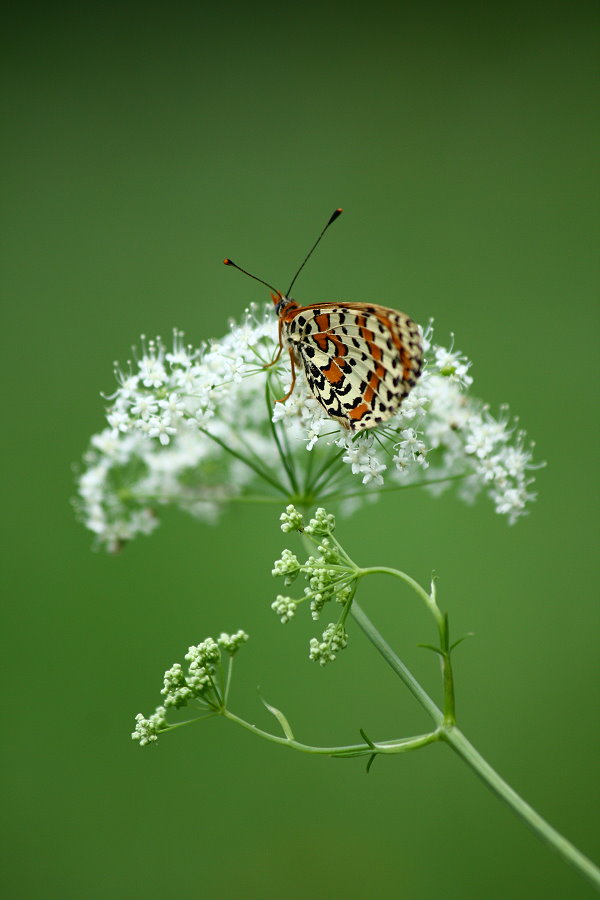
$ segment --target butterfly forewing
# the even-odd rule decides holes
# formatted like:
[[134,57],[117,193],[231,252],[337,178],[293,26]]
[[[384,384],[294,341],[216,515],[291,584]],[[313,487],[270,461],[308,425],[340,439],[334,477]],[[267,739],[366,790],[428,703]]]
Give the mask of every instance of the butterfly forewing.
[[315,304],[305,307],[294,306],[282,312],[284,333],[297,361],[302,364],[310,387],[315,397],[329,415],[350,430],[361,430],[382,424],[397,412],[404,398],[416,383],[422,367],[422,352],[419,328],[403,313],[378,305],[340,302]]

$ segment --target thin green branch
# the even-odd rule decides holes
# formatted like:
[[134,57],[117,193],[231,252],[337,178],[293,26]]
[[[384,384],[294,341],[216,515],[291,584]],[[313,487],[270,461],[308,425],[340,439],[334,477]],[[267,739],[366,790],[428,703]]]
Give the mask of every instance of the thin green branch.
[[220,711],[214,710],[207,714],[193,718],[170,724],[160,730],[160,735],[176,729],[196,722],[200,722],[220,715]]
[[[407,484],[402,484],[373,489],[372,492],[378,494],[396,492],[413,488],[426,487],[431,485],[460,480],[472,474],[471,472],[461,473],[461,474],[429,479],[418,482],[414,482]],[[331,499],[340,500],[347,499],[358,496],[364,496],[366,488],[361,490],[351,491],[335,491],[325,494],[320,497],[320,502],[324,502]]]
[[252,469],[260,477],[269,483],[285,496],[289,496],[289,491],[273,478],[263,469],[247,457],[232,448],[219,438],[212,434],[206,429],[198,425],[198,429],[209,438],[219,445],[223,449]]
[[277,505],[280,509],[282,501],[280,496],[272,497],[266,495],[242,495],[238,496],[235,496],[220,498],[216,502],[220,504],[233,503],[233,504],[238,503],[242,504],[246,503],[251,504],[262,504]]
[[303,490],[304,496],[308,496],[309,492],[308,488],[311,480],[314,467],[318,454],[317,447],[313,447],[308,453],[307,462],[304,471],[304,485]]
[[389,567],[378,566],[358,569],[361,576],[375,574],[387,574],[398,578],[408,584],[419,596],[425,603],[428,608],[433,614],[437,621],[441,614],[437,606],[425,589],[413,578],[400,570]]
[[308,745],[295,740],[268,732],[246,721],[229,710],[225,709],[221,714],[227,719],[239,725],[257,736],[272,742],[295,750],[312,754],[339,757],[351,757],[365,755],[370,755],[374,752],[384,755],[390,755],[417,749],[439,740],[439,730],[425,734],[412,737],[389,741],[365,743],[344,746],[322,747]]
[[233,667],[233,656],[229,654],[228,659],[228,666],[225,680],[225,684],[223,692],[223,701],[225,705],[227,704],[230,690],[232,677]]
[[430,714],[438,727],[436,731],[437,739],[448,743],[452,748],[488,786],[518,814],[540,837],[551,845],[561,856],[589,879],[596,888],[600,890],[600,869],[546,821],[505,781],[479,753],[456,726],[445,721],[442,713],[394,652],[363,611],[354,602],[353,607],[354,618],[381,655],[401,679],[421,704]]
[[444,693],[444,724],[449,725],[455,724],[455,706],[454,683],[451,658],[451,650],[449,636],[449,624],[447,615],[442,614],[436,602],[435,582],[432,580],[431,593],[427,592],[416,580],[403,571],[388,567],[371,567],[359,570],[360,576],[375,574],[387,574],[402,580],[411,587],[424,603],[436,622],[439,637],[440,647],[434,648],[441,658]]
[[293,466],[293,457],[284,453],[272,415],[272,406],[271,402],[272,392],[269,378],[267,377],[265,384],[265,394],[267,409],[267,418],[272,436],[274,440],[278,453],[280,459],[288,476],[293,493],[299,493],[299,487]]
[[428,712],[437,727],[443,725],[444,717],[443,713],[401,660],[388,644],[355,600],[352,606],[352,615],[368,638],[404,683],[423,708]]
[[555,849],[561,856],[589,879],[596,889],[600,891],[600,869],[531,807],[492,767],[481,755],[457,727],[446,728],[440,735],[440,739],[448,743],[457,754],[481,777],[483,781],[523,819],[538,835]]
[[[339,461],[346,451],[342,449],[331,458],[324,461],[322,465],[318,470],[312,481],[307,487],[307,494],[311,495],[316,493],[320,487],[321,478]],[[323,497],[319,499],[325,499]]]
[[[456,724],[455,694],[454,687],[454,678],[451,658],[452,650],[450,643],[450,636],[448,615],[446,613],[442,618],[442,622],[438,624],[441,649],[443,686],[444,688],[444,721],[445,725],[452,726]],[[432,597],[434,604],[436,599]]]

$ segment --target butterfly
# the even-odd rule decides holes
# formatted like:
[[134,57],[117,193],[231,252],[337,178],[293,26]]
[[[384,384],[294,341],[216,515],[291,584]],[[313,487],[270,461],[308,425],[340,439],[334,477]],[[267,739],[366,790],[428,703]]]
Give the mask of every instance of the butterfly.
[[291,289],[302,269],[326,231],[342,212],[340,208],[335,210],[296,273],[285,294],[240,267],[227,257],[224,262],[270,288],[279,324],[279,342],[277,354],[269,365],[275,364],[286,347],[291,361],[292,381],[290,389],[280,402],[285,402],[293,392],[296,380],[296,366],[302,366],[311,392],[328,415],[351,432],[379,426],[397,413],[404,399],[417,382],[422,369],[423,355],[420,329],[406,314],[377,304],[356,302],[325,302],[303,306],[289,297]]

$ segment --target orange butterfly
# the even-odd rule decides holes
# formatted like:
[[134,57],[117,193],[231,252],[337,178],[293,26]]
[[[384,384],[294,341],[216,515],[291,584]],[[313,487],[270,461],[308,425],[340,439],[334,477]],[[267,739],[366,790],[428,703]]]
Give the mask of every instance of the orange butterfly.
[[336,209],[297,271],[285,295],[272,286],[243,269],[227,258],[223,262],[238,269],[271,289],[271,294],[279,320],[279,350],[269,366],[278,362],[285,345],[289,353],[292,371],[292,384],[289,392],[280,402],[287,400],[295,386],[295,369],[298,364],[303,367],[310,390],[327,414],[352,432],[380,425],[397,413],[402,402],[417,381],[422,369],[422,348],[419,328],[406,314],[380,305],[355,302],[326,302],[302,306],[289,297],[293,284],[327,229],[341,215],[342,209]]

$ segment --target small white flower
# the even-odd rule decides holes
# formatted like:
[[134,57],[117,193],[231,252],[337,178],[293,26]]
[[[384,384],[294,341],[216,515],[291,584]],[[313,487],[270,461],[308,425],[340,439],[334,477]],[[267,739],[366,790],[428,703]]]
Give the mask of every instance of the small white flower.
[[161,361],[153,357],[144,356],[139,365],[140,377],[145,387],[156,388],[161,386],[165,381],[167,376],[163,365]]
[[411,463],[416,463],[423,468],[428,468],[428,462],[426,458],[427,448],[425,444],[419,437],[416,431],[412,428],[405,428],[402,433],[404,439],[400,441],[393,447],[397,451],[393,459],[397,469],[403,471],[410,467]]
[[531,454],[520,447],[514,447],[510,446],[505,448],[502,454],[502,460],[503,464],[506,468],[509,475],[514,478],[520,478],[524,477],[526,471],[531,461]]
[[357,443],[350,443],[348,438],[342,438],[337,443],[338,446],[346,447],[346,452],[342,458],[343,462],[351,466],[352,473],[357,474],[361,471],[361,467],[365,459],[368,459],[361,444]]
[[242,380],[243,375],[247,373],[248,367],[243,358],[242,357],[238,357],[229,361],[228,371],[227,373],[229,378],[235,382],[233,383],[239,384]]
[[473,381],[472,377],[468,373],[471,363],[461,354],[455,351],[439,346],[435,346],[435,362],[440,374],[460,384],[465,387],[469,387]]
[[117,370],[117,376],[121,385],[119,393],[123,399],[127,399],[133,396],[138,389],[139,377],[136,375],[131,374],[125,375]]
[[182,415],[185,410],[185,405],[176,392],[171,392],[167,399],[160,400],[158,404],[165,412],[172,416],[178,417]]
[[122,432],[128,431],[130,423],[128,415],[123,411],[116,409],[107,415],[107,421],[112,428]]
[[366,463],[362,465],[360,470],[363,475],[362,483],[366,485],[372,483],[376,485],[382,485],[384,481],[382,473],[387,469],[387,466],[379,461],[375,456],[371,456]]
[[171,418],[168,414],[160,417],[154,417],[150,420],[148,434],[151,437],[158,437],[162,445],[165,446],[169,444],[171,436],[177,433],[177,429],[171,425]]
[[501,514],[509,514],[510,516],[517,517],[521,514],[525,507],[526,497],[522,492],[515,488],[511,488],[502,493],[495,493],[494,496],[496,500],[497,512]]
[[422,393],[418,387],[412,390],[404,400],[400,409],[398,416],[402,421],[409,421],[417,418],[421,418],[425,413],[430,401],[426,394]]
[[485,482],[495,482],[497,483],[503,480],[505,471],[499,455],[494,455],[481,460],[478,469]]
[[115,456],[120,451],[119,432],[115,427],[110,429],[106,429],[102,432],[92,437],[91,443],[94,448],[107,457]]
[[173,350],[165,354],[165,358],[172,367],[178,367],[187,368],[191,365],[195,354],[191,346],[184,347],[183,342],[184,332],[174,329],[173,332]]
[[481,422],[474,419],[470,423],[470,434],[467,438],[465,445],[465,452],[468,454],[473,454],[482,459],[492,453],[498,443],[503,443],[507,440],[508,436],[505,430],[503,423],[492,421]]
[[343,462],[350,466],[353,474],[362,476],[362,484],[370,484],[379,485],[383,484],[383,473],[388,467],[378,456],[378,446],[371,435],[361,435],[358,439],[354,440],[347,435],[337,440],[336,445],[346,450],[342,458]]
[[158,409],[157,403],[152,395],[139,393],[133,397],[134,402],[131,408],[131,414],[146,421],[157,413]]

